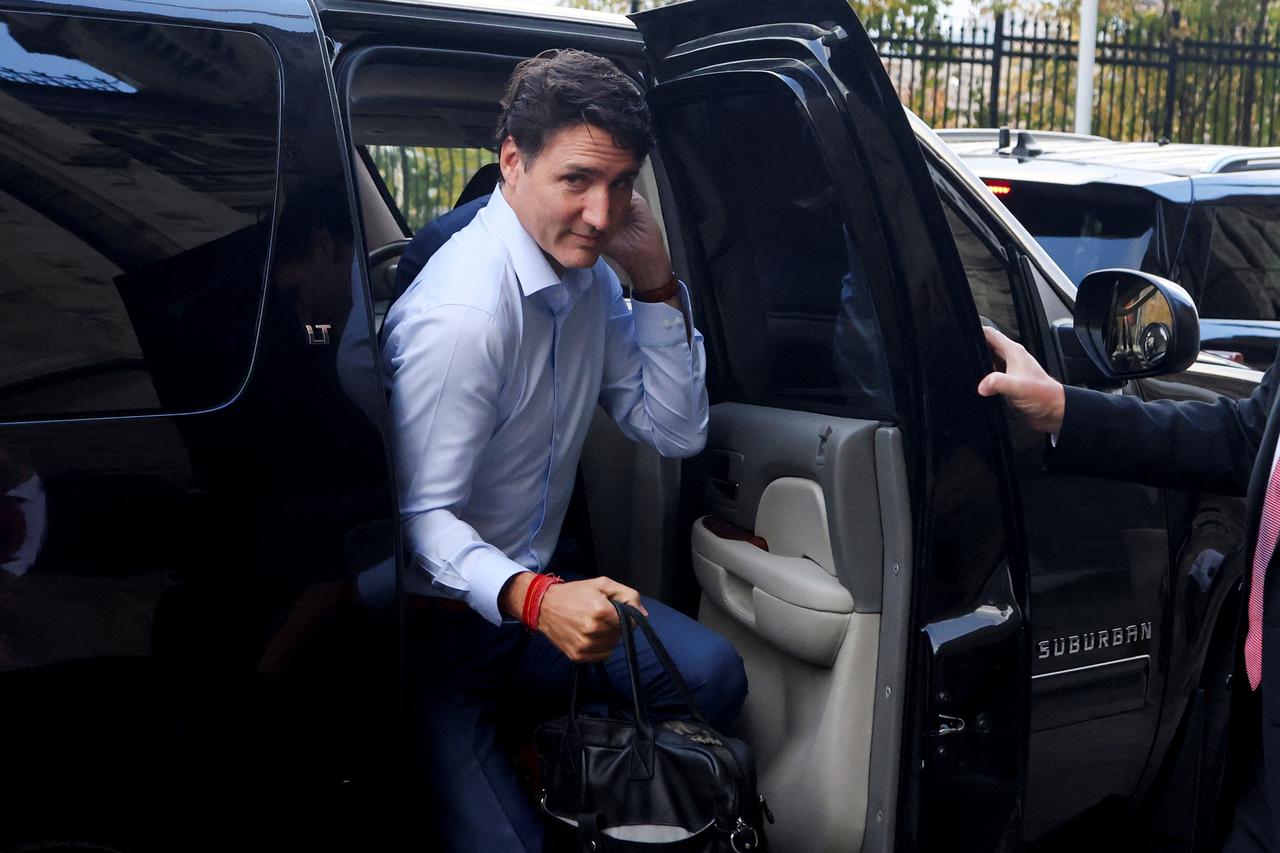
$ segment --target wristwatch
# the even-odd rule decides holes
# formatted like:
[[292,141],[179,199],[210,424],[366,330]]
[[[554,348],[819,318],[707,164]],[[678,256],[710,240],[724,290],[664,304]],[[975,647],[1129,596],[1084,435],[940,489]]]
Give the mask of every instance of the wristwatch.
[[641,291],[633,288],[631,292],[631,300],[645,303],[657,303],[667,301],[679,292],[680,284],[679,280],[673,271],[665,285],[653,289]]

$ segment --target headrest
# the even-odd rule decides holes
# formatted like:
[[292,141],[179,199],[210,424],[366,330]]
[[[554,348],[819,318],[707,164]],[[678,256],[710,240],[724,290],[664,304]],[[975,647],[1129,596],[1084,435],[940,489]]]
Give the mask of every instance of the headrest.
[[500,166],[496,162],[483,165],[472,176],[455,203],[454,208],[460,207],[477,198],[490,194],[496,189],[500,175]]

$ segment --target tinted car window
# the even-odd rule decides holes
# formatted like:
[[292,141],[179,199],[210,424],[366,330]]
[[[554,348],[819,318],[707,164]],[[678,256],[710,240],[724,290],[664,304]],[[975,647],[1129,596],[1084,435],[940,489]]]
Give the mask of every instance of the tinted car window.
[[6,267],[0,290],[0,419],[77,414],[192,410],[221,404],[236,394],[248,373],[262,296],[276,173],[279,93],[275,57],[263,41],[247,33],[48,15],[0,13],[0,111],[5,139],[0,149],[0,254]]
[[882,339],[857,237],[849,232],[837,208],[835,192],[811,128],[789,92],[761,91],[680,103],[658,116],[660,138],[681,154],[670,161],[689,205],[710,280],[711,297],[720,322],[734,398],[744,402],[802,408],[807,404],[840,406],[866,417],[891,417],[892,404]]
[[1209,318],[1271,320],[1280,319],[1280,206],[1263,204],[1197,204],[1193,209],[1176,270],[1176,279],[1190,291],[1202,316]]
[[991,321],[1003,332],[1016,340],[1021,340],[1021,332],[1016,313],[1009,270],[1002,251],[990,245],[969,219],[970,214],[963,212],[949,197],[944,197],[943,208],[963,263],[978,313],[981,317]]
[[1126,188],[1092,184],[1080,187],[1043,186],[1028,182],[1006,182],[1007,191],[997,195],[1038,241],[1076,285],[1091,271],[1115,267],[1145,270],[1165,274],[1156,260],[1157,238],[1157,202],[1147,193]]

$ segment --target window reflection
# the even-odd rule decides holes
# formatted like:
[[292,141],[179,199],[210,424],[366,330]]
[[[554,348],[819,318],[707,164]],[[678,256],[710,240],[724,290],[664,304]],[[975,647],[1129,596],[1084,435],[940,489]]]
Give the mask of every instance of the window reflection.
[[1221,203],[1198,205],[1193,209],[1179,264],[1179,281],[1192,293],[1201,316],[1206,318],[1271,320],[1280,319],[1280,204]]
[[0,22],[0,79],[9,82],[36,85],[55,86],[104,92],[137,93],[136,88],[80,60],[52,54],[29,51],[14,39],[7,23]]
[[962,214],[954,200],[944,194],[944,211],[962,261],[977,311],[981,318],[991,322],[1002,332],[1015,340],[1021,341],[1021,333],[1015,307],[1009,268],[1003,258],[998,256],[967,220],[971,213]]
[[260,39],[244,33],[21,13],[0,15],[0,186],[0,419],[127,411],[188,410],[219,404],[234,394],[247,373],[264,282],[267,239],[275,188],[278,93],[274,55]]

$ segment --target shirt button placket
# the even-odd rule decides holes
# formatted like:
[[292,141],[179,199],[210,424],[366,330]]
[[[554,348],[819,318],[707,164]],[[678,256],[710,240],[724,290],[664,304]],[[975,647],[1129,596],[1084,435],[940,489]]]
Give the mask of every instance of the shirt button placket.
[[[545,522],[559,433],[558,422],[559,387],[558,364],[558,350],[561,334],[561,320],[559,312],[552,309],[553,324],[550,356],[552,377],[551,426],[552,438],[549,450],[541,497],[541,505],[538,520],[532,531],[530,545],[533,551],[533,543]],[[539,567],[545,571],[546,566]]]

